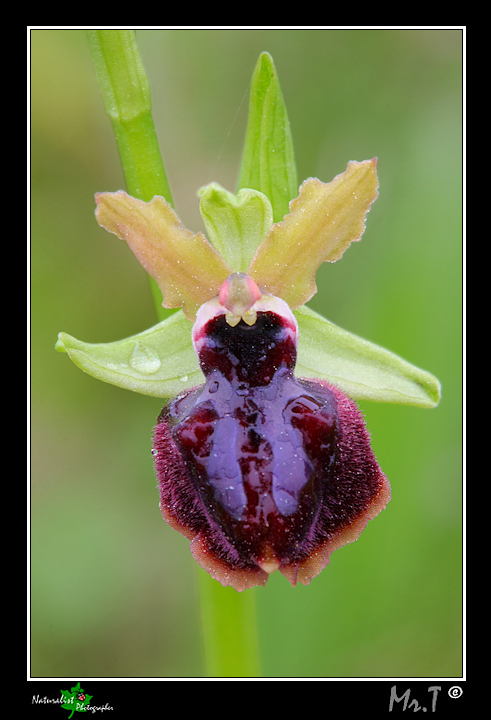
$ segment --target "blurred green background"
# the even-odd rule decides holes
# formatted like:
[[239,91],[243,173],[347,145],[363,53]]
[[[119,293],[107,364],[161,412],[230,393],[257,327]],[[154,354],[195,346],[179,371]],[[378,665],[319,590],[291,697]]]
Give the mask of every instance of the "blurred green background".
[[[184,30],[137,30],[137,38],[152,88],[155,122],[178,213],[190,230],[202,229],[196,191],[212,179],[234,191],[247,118],[249,82],[259,53],[266,49],[274,57],[291,122],[300,180],[313,175],[326,182],[345,169],[348,161],[377,157],[381,192],[369,215],[366,234],[337,264],[322,266],[317,277],[319,292],[309,304],[337,324],[388,348],[438,376],[444,395],[436,410],[363,403],[375,452],[392,485],[393,500],[355,543],[335,552],[327,569],[308,586],[293,587],[277,572],[257,594],[263,673],[272,677],[453,677],[462,674],[462,544],[461,272],[462,34],[457,30]],[[123,188],[122,175],[110,124],[104,113],[83,30],[32,30],[31,35],[31,226],[32,322],[31,673],[37,677],[203,676],[196,566],[188,550],[188,541],[165,525],[160,515],[150,452],[152,428],[162,402],[100,383],[79,370],[53,347],[60,329],[88,342],[109,342],[140,331],[156,323],[146,275],[123,243],[96,226],[93,193]]]

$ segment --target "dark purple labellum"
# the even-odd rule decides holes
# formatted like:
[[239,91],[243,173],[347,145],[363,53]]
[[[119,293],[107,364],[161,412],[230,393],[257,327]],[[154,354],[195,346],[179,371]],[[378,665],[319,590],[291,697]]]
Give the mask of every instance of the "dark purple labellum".
[[191,551],[199,564],[224,585],[231,585],[238,591],[257,585],[264,585],[270,572],[279,569],[294,586],[298,580],[305,585],[327,565],[332,551],[357,538],[369,520],[376,516],[390,500],[390,487],[373,454],[364,421],[355,403],[337,388],[325,382],[295,378],[293,372],[296,360],[296,324],[293,314],[275,297],[276,303],[260,305],[253,325],[241,320],[232,327],[223,310],[199,316],[192,335],[206,383],[173,399],[162,411],[155,429],[154,454],[161,498],[161,510],[166,521],[191,540]]

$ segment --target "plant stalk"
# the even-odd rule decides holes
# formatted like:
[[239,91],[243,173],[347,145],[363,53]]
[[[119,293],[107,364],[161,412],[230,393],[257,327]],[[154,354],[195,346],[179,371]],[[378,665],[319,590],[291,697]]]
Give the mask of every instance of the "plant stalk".
[[199,569],[199,582],[206,668],[208,677],[260,677],[259,649],[258,642],[255,589],[250,589],[240,593],[229,587],[223,587],[208,574]]
[[[103,99],[105,109],[113,128],[124,174],[127,192],[132,196],[148,202],[156,195],[161,195],[173,206],[172,197],[163,162],[153,121],[149,82],[140,56],[134,30],[86,30],[92,57]],[[175,311],[164,309],[161,304],[161,292],[155,280],[149,276],[150,286],[158,318],[161,322]]]

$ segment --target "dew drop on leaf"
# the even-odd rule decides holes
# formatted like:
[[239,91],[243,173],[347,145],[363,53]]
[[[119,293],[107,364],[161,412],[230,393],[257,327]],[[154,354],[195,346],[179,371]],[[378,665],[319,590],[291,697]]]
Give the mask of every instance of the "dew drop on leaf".
[[157,354],[142,343],[138,341],[135,345],[132,355],[130,359],[130,364],[132,368],[140,373],[147,375],[157,372],[161,366],[161,362]]

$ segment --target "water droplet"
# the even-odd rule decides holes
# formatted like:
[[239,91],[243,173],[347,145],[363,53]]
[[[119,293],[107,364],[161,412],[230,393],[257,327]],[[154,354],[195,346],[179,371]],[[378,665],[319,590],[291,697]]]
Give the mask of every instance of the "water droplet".
[[161,366],[161,362],[157,354],[144,345],[144,344],[137,341],[130,359],[130,364],[133,369],[143,374],[152,374],[158,371]]
[[218,391],[219,387],[219,383],[217,380],[210,384],[209,391],[211,393],[215,393]]

